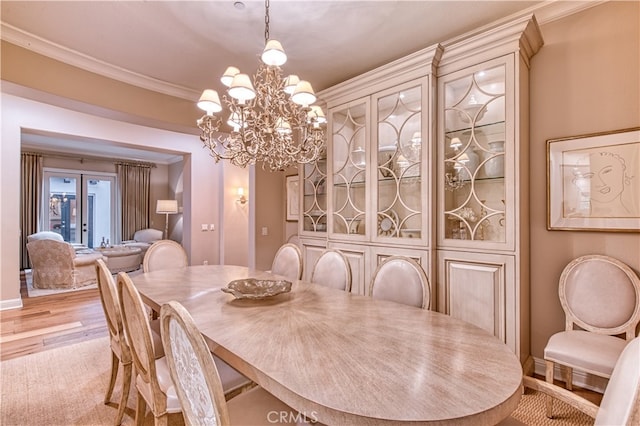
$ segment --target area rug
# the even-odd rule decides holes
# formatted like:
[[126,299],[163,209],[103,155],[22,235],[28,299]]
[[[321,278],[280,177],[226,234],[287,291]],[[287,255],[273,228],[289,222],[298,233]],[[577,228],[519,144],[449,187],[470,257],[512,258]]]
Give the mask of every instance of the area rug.
[[[108,338],[104,337],[65,347],[61,347],[5,361],[0,364],[0,423],[4,426],[21,426],[112,425],[117,412],[117,402],[121,394],[120,375],[117,381],[111,403],[107,405],[103,404],[104,393],[110,377],[110,352]],[[577,425],[593,425],[593,420],[564,403],[556,401],[554,405],[555,419],[547,419],[544,414],[545,397],[535,391],[527,389],[512,417],[528,425],[572,426]],[[133,389],[129,398],[122,425],[134,425],[135,398]],[[170,416],[169,422],[171,426],[184,424],[180,414]],[[145,419],[145,425],[153,425],[153,418],[149,413]]]

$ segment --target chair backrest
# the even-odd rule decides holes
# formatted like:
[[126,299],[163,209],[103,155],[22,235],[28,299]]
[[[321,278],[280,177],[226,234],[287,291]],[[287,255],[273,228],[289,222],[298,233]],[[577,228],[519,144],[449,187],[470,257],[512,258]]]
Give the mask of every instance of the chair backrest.
[[229,425],[229,417],[221,380],[210,350],[188,311],[178,302],[173,301],[164,305],[161,309],[161,330],[162,340],[172,380],[182,407],[186,425]]
[[146,229],[139,230],[134,233],[133,240],[139,242],[152,243],[163,239],[163,231],[150,228]]
[[51,231],[41,231],[27,236],[27,242],[29,242],[37,240],[48,239],[58,241],[64,241],[64,240],[61,234]]
[[284,276],[288,279],[294,281],[301,279],[303,270],[302,257],[300,249],[295,244],[287,243],[280,247],[276,254],[272,263],[271,273],[272,273]]
[[421,266],[414,260],[410,258],[402,256],[391,256],[378,265],[373,275],[370,290],[370,295],[374,298],[388,300],[412,306],[429,309],[430,303],[430,286],[426,274]]
[[640,336],[630,341],[624,349],[617,362],[606,388],[595,419],[595,425],[640,425]]
[[316,261],[312,271],[311,282],[319,284],[324,286],[347,291],[351,290],[352,277],[350,265],[347,259],[342,252],[332,249],[326,249]]
[[161,240],[152,244],[145,253],[143,260],[143,272],[149,272],[159,270],[182,268],[188,266],[188,260],[186,252],[180,244],[171,240]]
[[156,409],[159,408],[161,413],[166,405],[166,396],[162,391],[158,382],[155,360],[155,354],[151,331],[146,310],[142,300],[136,288],[128,275],[124,272],[120,272],[117,277],[118,295],[124,328],[127,336],[136,373],[149,387],[153,395],[152,399]]
[[75,252],[72,246],[66,242],[49,239],[37,239],[26,244],[32,267],[33,286],[37,288],[46,288],[71,287],[75,285],[75,279],[76,271],[74,265]]
[[627,341],[634,338],[636,326],[640,321],[640,279],[630,267],[616,259],[602,255],[587,255],[576,258],[565,267],[561,275],[559,285],[559,293],[560,301],[566,317],[566,330],[574,330],[574,324],[587,331],[603,334],[614,335],[625,333]]
[[96,272],[99,292],[102,306],[104,311],[112,346],[117,345],[116,349],[121,356],[121,361],[125,363],[131,360],[130,350],[124,332],[123,323],[120,308],[116,284],[110,272],[103,259],[96,260]]

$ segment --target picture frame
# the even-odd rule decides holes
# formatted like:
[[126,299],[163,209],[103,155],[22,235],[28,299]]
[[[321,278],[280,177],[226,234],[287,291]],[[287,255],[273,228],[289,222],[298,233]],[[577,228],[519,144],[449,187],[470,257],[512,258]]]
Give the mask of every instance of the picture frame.
[[640,127],[627,129],[547,140],[547,230],[553,230],[623,232],[640,232]]
[[285,185],[286,195],[286,221],[298,221],[299,213],[299,179],[298,175],[291,175],[286,177]]

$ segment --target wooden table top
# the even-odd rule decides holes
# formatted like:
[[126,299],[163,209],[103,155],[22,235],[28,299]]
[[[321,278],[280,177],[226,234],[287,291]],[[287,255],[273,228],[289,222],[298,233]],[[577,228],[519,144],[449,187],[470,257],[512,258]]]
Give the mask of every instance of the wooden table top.
[[516,409],[522,393],[522,370],[516,355],[498,339],[477,327],[443,314],[353,294],[301,281],[294,281],[291,292],[260,300],[238,300],[219,289],[233,280],[250,277],[268,279],[281,277],[239,266],[206,265],[146,273],[132,277],[145,302],[155,309],[171,300],[178,300],[188,309],[214,353],[274,395],[298,411],[325,424],[346,425],[396,424],[403,422],[414,424],[496,424]]

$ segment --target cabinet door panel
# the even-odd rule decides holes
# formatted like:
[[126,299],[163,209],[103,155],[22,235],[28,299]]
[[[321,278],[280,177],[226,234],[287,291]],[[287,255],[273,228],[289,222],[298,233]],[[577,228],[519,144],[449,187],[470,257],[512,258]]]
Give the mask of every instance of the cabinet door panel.
[[317,260],[325,249],[325,245],[320,244],[318,241],[308,241],[302,240],[303,254],[303,280],[310,281],[311,277],[312,270]]
[[349,262],[352,275],[352,285],[351,292],[360,295],[367,295],[369,285],[365,267],[366,268],[368,257],[368,248],[365,246],[353,245],[351,244],[329,243],[330,248],[340,250],[345,256]]
[[474,324],[504,340],[504,304],[500,302],[504,297],[504,272],[501,265],[495,265],[454,261],[446,261],[449,310],[448,313],[452,316]]

